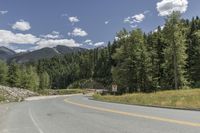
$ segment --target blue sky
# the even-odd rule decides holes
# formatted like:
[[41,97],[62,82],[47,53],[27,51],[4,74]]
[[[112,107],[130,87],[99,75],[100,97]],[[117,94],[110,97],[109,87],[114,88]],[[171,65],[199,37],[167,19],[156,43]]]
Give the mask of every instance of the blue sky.
[[155,29],[159,25],[164,25],[164,17],[174,10],[177,10],[182,12],[184,18],[190,18],[200,15],[200,0],[83,0],[12,0],[0,0],[0,46],[6,46],[20,52],[20,51],[37,49],[45,47],[53,47],[57,45],[76,46],[91,48],[97,46],[104,45],[109,41],[113,41],[117,32],[124,28],[131,30],[135,28],[141,28],[143,31],[148,32]]

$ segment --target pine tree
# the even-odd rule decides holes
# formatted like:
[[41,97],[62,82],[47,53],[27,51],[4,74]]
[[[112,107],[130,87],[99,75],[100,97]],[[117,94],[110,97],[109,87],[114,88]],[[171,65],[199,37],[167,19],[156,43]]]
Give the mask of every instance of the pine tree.
[[34,67],[30,66],[26,66],[28,67],[23,67],[23,69],[21,69],[20,80],[20,87],[25,89],[34,90],[32,91],[37,91],[39,87],[39,78]]
[[149,87],[151,83],[150,82],[151,79],[149,75],[150,69],[150,59],[148,54],[144,36],[141,30],[137,29],[137,30],[132,31],[128,37],[123,38],[123,40],[120,40],[119,39],[119,43],[121,43],[120,41],[122,41],[125,43],[116,49],[116,53],[113,56],[113,58],[116,62],[116,66],[113,66],[112,71],[113,78],[114,82],[118,84],[121,88],[127,89],[131,92],[135,92],[139,90],[145,92],[149,91],[148,88]]
[[10,86],[13,87],[20,87],[20,72],[19,65],[14,62],[13,62],[9,65],[8,72],[8,79],[7,80],[9,81],[7,81]]
[[5,85],[6,83],[8,70],[8,66],[7,65],[4,61],[0,60],[0,84]]
[[37,73],[35,68],[31,66],[30,66],[27,71],[28,74],[31,82],[30,81],[30,86],[29,87],[34,90],[37,91],[39,87],[39,77]]
[[167,17],[165,26],[164,31],[164,33],[165,41],[167,45],[165,51],[164,49],[165,59],[165,64],[164,62],[166,80],[165,80],[167,84],[166,85],[168,89],[171,88],[178,89],[187,85],[188,84],[187,79],[185,75],[186,73],[185,69],[187,56],[186,51],[186,40],[184,28],[180,20],[180,13],[176,12],[174,12],[169,16]]
[[196,19],[194,18],[193,17],[191,22],[185,22],[186,27],[188,27],[187,40],[187,53],[188,57],[187,62],[187,70],[189,78],[191,82],[191,86],[194,87],[200,87],[200,82],[198,74],[199,68],[198,69],[199,57],[199,44],[200,46],[199,38],[200,22],[199,18],[197,16]]
[[192,38],[193,42],[192,40],[193,48],[192,46],[193,54],[191,55],[190,56],[191,61],[189,62],[193,65],[191,65],[189,71],[190,77],[192,81],[192,86],[195,87],[200,87],[200,58],[199,60],[200,56],[200,30],[199,30],[195,32],[194,32],[192,36]]
[[[121,31],[120,31],[117,36],[119,38],[117,42],[116,41],[118,48],[116,48],[116,52],[112,55],[112,59],[114,60],[115,64],[116,65],[112,66],[112,72],[111,70],[112,74],[113,82],[118,85],[120,89],[123,89],[129,86],[128,83],[129,78],[131,81],[131,78],[127,75],[129,70],[128,66],[126,64],[131,60],[128,60],[128,56],[127,54],[128,52],[125,45],[128,45],[128,38],[127,40],[128,32],[125,30]],[[126,58],[126,63],[125,61]],[[123,91],[125,90],[120,90]]]
[[43,90],[44,89],[49,89],[50,87],[50,78],[48,73],[46,72],[42,72],[44,73],[40,74],[40,87],[39,88]]
[[98,50],[99,55],[97,57],[94,69],[93,78],[96,81],[101,83],[105,86],[109,85],[112,81],[111,72],[111,61],[112,61],[110,48],[110,44],[107,46],[109,47],[104,49]]
[[157,90],[162,89],[166,88],[165,87],[163,83],[165,82],[163,76],[164,78],[164,71],[163,64],[165,59],[164,58],[164,50],[166,46],[165,41],[164,43],[163,33],[161,27],[159,26],[156,30],[155,32],[149,34],[147,38],[147,46],[149,54],[151,58],[152,71],[152,87]]

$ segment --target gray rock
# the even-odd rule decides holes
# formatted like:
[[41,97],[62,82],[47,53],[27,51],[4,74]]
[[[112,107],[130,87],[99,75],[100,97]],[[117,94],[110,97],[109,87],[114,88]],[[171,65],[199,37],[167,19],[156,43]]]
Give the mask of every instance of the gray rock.
[[29,90],[18,88],[14,87],[10,87],[2,86],[0,84],[0,94],[4,96],[6,99],[5,103],[6,102],[17,102],[24,101],[22,100],[28,97],[34,96],[38,96],[38,94]]

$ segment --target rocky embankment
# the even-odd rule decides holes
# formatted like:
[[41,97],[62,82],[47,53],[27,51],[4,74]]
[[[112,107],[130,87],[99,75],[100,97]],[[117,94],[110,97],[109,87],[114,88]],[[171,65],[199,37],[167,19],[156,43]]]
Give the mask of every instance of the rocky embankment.
[[38,96],[38,94],[34,92],[24,89],[17,88],[13,87],[9,87],[3,86],[0,85],[0,102],[19,102],[24,100],[25,98],[33,96]]

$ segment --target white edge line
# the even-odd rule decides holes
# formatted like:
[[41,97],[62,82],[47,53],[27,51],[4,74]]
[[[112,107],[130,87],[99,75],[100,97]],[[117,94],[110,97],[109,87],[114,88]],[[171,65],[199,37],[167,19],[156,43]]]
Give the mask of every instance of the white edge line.
[[44,133],[41,128],[40,128],[38,124],[34,118],[30,109],[29,110],[29,115],[33,123],[39,132],[40,133]]
[[72,96],[81,95],[81,93],[77,94],[73,94],[67,95],[61,95],[47,96],[41,96],[29,97],[24,100],[26,101],[32,101],[41,100],[50,99],[62,97],[67,97]]

